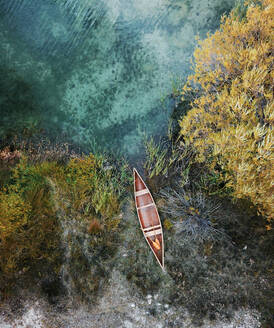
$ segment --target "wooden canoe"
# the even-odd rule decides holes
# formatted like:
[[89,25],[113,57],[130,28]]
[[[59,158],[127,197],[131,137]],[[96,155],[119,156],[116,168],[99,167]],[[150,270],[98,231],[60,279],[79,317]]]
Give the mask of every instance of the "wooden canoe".
[[136,208],[141,228],[145,238],[157,260],[163,270],[164,270],[164,247],[163,232],[161,223],[159,215],[157,209],[156,205],[150,192],[143,180],[135,168],[133,169],[134,179],[134,192]]

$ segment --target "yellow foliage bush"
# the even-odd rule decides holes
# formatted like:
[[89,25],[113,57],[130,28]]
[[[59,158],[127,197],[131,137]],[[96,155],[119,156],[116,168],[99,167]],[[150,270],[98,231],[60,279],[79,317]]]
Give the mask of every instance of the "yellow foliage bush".
[[196,91],[197,97],[193,100],[191,110],[180,121],[180,128],[181,142],[194,145],[197,151],[197,161],[207,163],[214,169],[218,166],[227,187],[233,187],[235,197],[242,198],[249,198],[258,208],[261,214],[265,215],[268,219],[273,218],[273,148],[273,122],[274,118],[273,83],[274,5],[272,0],[263,0],[260,6],[249,3],[245,19],[240,20],[233,12],[227,17],[223,17],[220,29],[199,43],[199,47],[194,52],[195,63],[194,74],[190,76],[182,92],[183,96],[188,91]]

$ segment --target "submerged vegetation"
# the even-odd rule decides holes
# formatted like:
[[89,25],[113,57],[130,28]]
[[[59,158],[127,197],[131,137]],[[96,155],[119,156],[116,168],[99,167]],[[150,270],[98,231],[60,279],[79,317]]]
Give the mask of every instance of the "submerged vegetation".
[[26,136],[39,131],[39,118],[37,114],[38,102],[34,95],[34,88],[12,69],[7,68],[0,62],[0,88],[1,92],[0,97],[0,108],[1,112],[0,129],[0,138],[11,138],[12,135],[20,133],[24,134]]

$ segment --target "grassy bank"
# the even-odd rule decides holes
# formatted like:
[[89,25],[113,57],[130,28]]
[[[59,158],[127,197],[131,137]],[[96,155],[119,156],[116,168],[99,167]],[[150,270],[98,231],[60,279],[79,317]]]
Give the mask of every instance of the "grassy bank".
[[[44,148],[40,145],[17,150],[6,147],[0,152],[1,166],[0,214],[1,212],[0,231],[0,284],[3,295],[9,291],[14,284],[15,280],[29,275],[38,280],[55,280],[59,278],[66,261],[76,261],[81,269],[77,274],[83,270],[80,264],[82,259],[88,266],[90,258],[85,258],[80,243],[86,243],[91,250],[98,253],[105,247],[110,255],[116,247],[117,233],[121,219],[120,212],[121,203],[125,195],[125,188],[129,181],[128,174],[128,168],[125,162],[112,161],[101,156],[68,154],[68,150],[64,151],[65,145]],[[79,225],[80,232],[73,235],[73,231],[65,231],[66,227],[73,222],[75,227]],[[67,247],[75,255],[67,259],[65,255]],[[47,276],[50,271],[55,278]],[[68,233],[70,238],[63,238]]]

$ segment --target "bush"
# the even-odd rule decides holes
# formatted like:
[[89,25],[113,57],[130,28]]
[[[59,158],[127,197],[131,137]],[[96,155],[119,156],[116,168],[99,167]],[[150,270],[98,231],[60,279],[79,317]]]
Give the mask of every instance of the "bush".
[[200,43],[194,54],[195,60],[194,74],[190,76],[182,92],[196,91],[197,98],[193,100],[191,110],[180,121],[181,129],[180,133],[182,142],[186,145],[193,145],[197,152],[196,161],[206,163],[211,168],[220,174],[227,187],[233,189],[234,196],[238,198],[249,198],[262,214],[269,218],[273,217],[273,196],[271,183],[273,179],[273,157],[271,150],[273,143],[272,125],[273,121],[273,73],[272,69],[273,61],[273,6],[270,0],[262,0],[262,6],[251,4],[247,9],[246,18],[241,19],[232,12],[229,17],[223,17],[220,29]]

